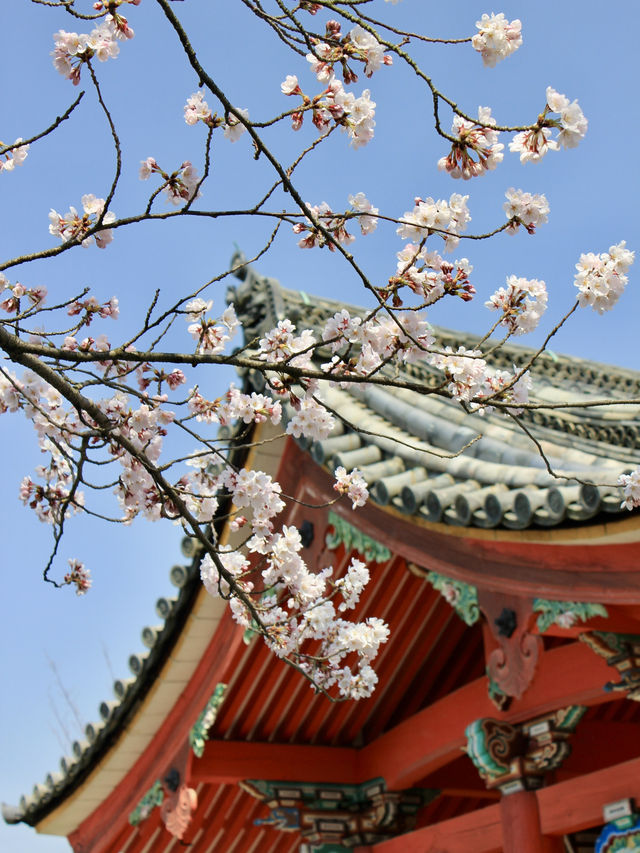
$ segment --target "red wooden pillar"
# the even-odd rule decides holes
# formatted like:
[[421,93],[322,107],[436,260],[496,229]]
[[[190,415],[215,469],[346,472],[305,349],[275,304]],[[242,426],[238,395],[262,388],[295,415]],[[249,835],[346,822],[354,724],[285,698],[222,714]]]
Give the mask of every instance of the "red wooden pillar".
[[543,836],[541,829],[540,816],[536,791],[522,791],[502,796],[500,803],[503,839],[503,853],[560,853],[564,848],[562,839],[555,837]]

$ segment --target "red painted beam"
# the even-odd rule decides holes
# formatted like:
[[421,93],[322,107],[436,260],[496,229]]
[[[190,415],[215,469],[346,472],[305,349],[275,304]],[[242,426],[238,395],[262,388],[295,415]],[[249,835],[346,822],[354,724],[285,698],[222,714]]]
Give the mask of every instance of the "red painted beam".
[[231,741],[209,741],[202,758],[194,762],[190,782],[193,786],[200,783],[235,783],[248,779],[300,782],[317,782],[354,784],[360,781],[357,770],[357,750],[348,748]]
[[548,651],[543,655],[534,681],[521,700],[514,702],[507,714],[500,714],[488,698],[485,677],[474,681],[414,715],[361,750],[358,765],[362,780],[384,776],[389,790],[400,790],[410,787],[457,756],[464,744],[464,729],[475,719],[487,716],[517,722],[532,718],[562,706],[578,704],[590,705],[614,700],[617,696],[603,692],[603,685],[615,675],[602,659],[580,642]]
[[[603,804],[623,798],[640,798],[640,759],[635,759],[587,775],[544,788],[536,792],[542,832],[548,848],[553,849],[554,837],[575,832],[601,823]],[[356,853],[424,853],[428,851],[445,851],[449,853],[493,853],[502,849],[503,837],[501,808],[509,795],[502,802],[395,838],[369,847],[356,848]]]
[[382,776],[389,790],[401,790],[414,785],[431,773],[458,757],[464,744],[464,732],[467,725],[479,717],[490,716],[516,722],[532,718],[562,706],[576,704],[590,705],[613,700],[617,696],[603,692],[603,685],[611,678],[612,672],[605,662],[580,642],[544,653],[536,679],[522,699],[514,704],[508,713],[500,715],[488,698],[485,678],[478,679],[428,707],[361,749],[256,742],[208,741],[202,758],[192,763],[191,784],[203,782],[231,783],[246,779],[260,779],[354,784]]
[[640,802],[640,757],[578,778],[571,779],[537,791],[543,833],[547,835],[569,834],[602,823],[602,809],[604,804],[620,799],[633,798]]

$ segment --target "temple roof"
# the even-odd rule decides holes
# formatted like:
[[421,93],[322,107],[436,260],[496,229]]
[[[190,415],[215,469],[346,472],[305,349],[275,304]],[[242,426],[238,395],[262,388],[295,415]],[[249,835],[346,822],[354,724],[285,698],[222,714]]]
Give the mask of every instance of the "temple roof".
[[[640,373],[568,357],[546,355],[535,363],[532,401],[544,403],[569,403],[568,407],[527,411],[521,416],[527,430],[535,437],[551,467],[565,476],[553,477],[528,435],[503,414],[473,415],[441,395],[371,384],[327,389],[325,400],[337,416],[334,432],[322,442],[300,442],[315,462],[331,470],[337,465],[362,470],[376,504],[396,510],[406,518],[470,528],[522,528],[577,527],[601,516],[612,521],[629,515],[620,508],[621,490],[614,485],[619,474],[636,467],[640,461],[640,406],[621,405],[626,396],[640,397]],[[97,804],[110,790],[107,781],[103,792],[90,790],[90,775],[103,762],[112,760],[116,747],[130,749],[126,760],[134,763],[155,733],[148,717],[145,731],[135,731],[136,715],[162,676],[165,701],[153,695],[153,716],[159,721],[179,696],[222,618],[222,603],[202,593],[198,570],[199,557],[185,539],[185,553],[191,565],[173,567],[170,578],[179,590],[175,599],[160,599],[156,608],[163,624],[143,629],[142,639],[149,652],[130,656],[131,677],[114,682],[115,699],[101,702],[98,722],[86,726],[86,738],[73,744],[73,756],[62,758],[60,772],[52,773],[16,806],[2,806],[6,822],[39,824],[78,790],[88,791]],[[310,298],[302,291],[285,290],[276,280],[259,275],[250,267],[240,271],[241,282],[229,292],[250,342],[287,316],[301,328],[321,328],[329,317],[345,307],[358,316],[364,311],[333,300]],[[233,740],[242,715],[240,706],[264,706],[257,681],[254,695],[229,696],[215,734]],[[409,574],[404,566],[402,583],[416,587],[407,598],[447,623],[452,612],[430,587]],[[535,351],[508,343],[492,362],[500,368],[525,363]],[[438,375],[424,365],[406,364],[400,377],[434,389]],[[474,633],[472,647],[461,622],[454,633],[481,672],[483,664],[479,632]],[[479,338],[436,328],[435,333],[443,346],[474,348]],[[371,738],[391,724],[385,716],[396,711],[380,704],[366,716]],[[270,673],[277,663],[266,664],[267,651],[250,646],[242,666]],[[305,728],[318,712],[311,698],[300,705],[298,725]],[[252,371],[244,376],[245,387],[263,390],[265,377]],[[424,644],[416,661],[429,652],[431,627],[426,623],[416,642]],[[606,398],[621,403],[581,409],[581,401]],[[329,728],[347,711],[325,711],[322,725]],[[273,674],[271,703],[277,704],[281,675]],[[389,692],[397,662],[389,650]],[[298,704],[309,688],[302,682],[294,691]],[[436,694],[425,689],[421,704],[427,706]],[[354,733],[365,723],[353,711]],[[417,673],[401,676],[407,690]],[[125,737],[134,738],[135,746],[126,747]],[[191,646],[177,643],[187,636]],[[315,737],[309,727],[304,740]],[[378,614],[392,619],[392,610]],[[249,739],[260,739],[256,728]]]
[[[516,529],[573,525],[596,517],[627,516],[621,506],[622,490],[615,485],[619,475],[635,468],[640,461],[640,406],[624,404],[625,398],[640,397],[640,373],[546,352],[534,363],[530,402],[550,407],[525,410],[521,416],[522,427],[504,413],[474,414],[434,390],[443,381],[440,373],[426,364],[409,363],[402,365],[398,378],[411,389],[379,384],[353,384],[325,389],[324,400],[336,416],[336,426],[328,439],[306,444],[314,460],[332,470],[339,465],[362,470],[373,500],[410,516],[457,526]],[[320,331],[328,319],[345,307],[352,316],[366,316],[365,309],[283,288],[276,279],[260,276],[250,267],[236,271],[242,283],[228,293],[243,324],[248,344],[287,317],[299,327]],[[537,351],[509,343],[488,357],[490,366],[503,369],[524,366]],[[473,349],[478,345],[479,337],[434,327],[437,345]],[[244,380],[261,392],[265,377],[253,371]],[[603,398],[612,401],[608,406],[583,406]],[[329,352],[320,350],[320,361],[328,360]]]

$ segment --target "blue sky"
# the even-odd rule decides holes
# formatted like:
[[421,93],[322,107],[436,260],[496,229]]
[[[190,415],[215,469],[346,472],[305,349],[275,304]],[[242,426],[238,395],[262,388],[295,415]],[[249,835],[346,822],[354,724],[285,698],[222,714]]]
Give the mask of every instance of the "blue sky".
[[[637,39],[640,11],[636,0],[619,0],[606,8],[594,0],[540,3],[509,2],[493,8],[523,22],[524,46],[495,69],[486,69],[472,47],[416,46],[413,53],[441,90],[474,115],[479,105],[491,106],[500,123],[530,123],[542,109],[547,84],[579,101],[589,121],[589,133],[577,149],[549,154],[542,163],[522,166],[511,153],[493,174],[462,184],[437,171],[436,162],[448,149],[431,128],[431,104],[424,90],[398,63],[354,84],[356,94],[369,87],[377,106],[375,140],[356,152],[340,132],[295,174],[306,200],[346,208],[348,194],[364,191],[381,212],[397,217],[411,208],[416,195],[447,199],[452,192],[469,193],[473,232],[483,232],[503,221],[504,192],[511,186],[546,194],[552,212],[535,237],[501,235],[490,242],[464,245],[455,254],[471,258],[478,296],[473,304],[452,303],[428,315],[433,324],[482,332],[492,319],[482,303],[511,274],[546,280],[550,295],[546,329],[573,304],[573,268],[581,252],[601,252],[624,238],[631,249],[640,248],[637,202],[640,188],[636,146],[639,130]],[[167,573],[179,557],[180,529],[143,523],[114,528],[89,520],[72,523],[60,553],[84,559],[94,577],[94,589],[84,598],[46,586],[39,578],[48,554],[50,532],[17,501],[19,481],[40,462],[36,443],[23,417],[6,415],[0,420],[5,458],[0,486],[4,540],[0,564],[5,594],[0,624],[2,656],[0,799],[13,803],[53,769],[67,750],[63,726],[74,740],[81,735],[61,683],[84,724],[97,718],[98,703],[111,695],[113,677],[127,677],[127,656],[141,650],[141,627],[156,623],[155,600],[172,592]],[[29,285],[45,284],[56,299],[90,284],[99,298],[120,297],[122,319],[101,326],[115,344],[132,329],[156,287],[166,301],[183,290],[194,289],[224,269],[237,242],[249,256],[260,248],[270,228],[237,218],[212,221],[156,223],[119,231],[106,251],[78,249],[9,275]],[[137,181],[138,162],[151,155],[170,171],[187,158],[199,163],[204,129],[185,126],[182,105],[198,85],[154,0],[144,0],[127,14],[137,34],[116,59],[98,67],[105,95],[123,136],[124,178],[112,207],[120,216],[138,211],[151,186]],[[23,168],[0,176],[2,212],[1,259],[55,245],[47,230],[49,207],[64,212],[85,193],[106,194],[114,164],[103,122],[89,90],[76,116],[32,150]],[[174,4],[206,67],[237,106],[249,108],[252,119],[264,119],[293,105],[279,93],[285,74],[297,74],[306,92],[320,91],[304,60],[282,50],[237,0],[197,3]],[[62,11],[34,6],[27,0],[4,0],[2,140],[35,134],[68,106],[78,92],[51,65],[52,34],[59,29],[79,29]],[[559,352],[636,368],[638,273],[632,268],[629,287],[615,310],[603,316],[584,310],[551,347]],[[338,255],[297,249],[295,236],[285,227],[259,269],[290,287],[359,304],[364,298]],[[199,206],[223,209],[249,204],[271,177],[263,162],[255,162],[246,136],[233,145],[220,137],[213,143],[213,169]],[[412,30],[451,38],[473,34],[475,21],[492,7],[470,0],[450,4],[405,0],[396,6],[377,1],[367,8]],[[395,253],[402,245],[392,226],[380,226],[374,237],[359,238],[352,248],[371,277],[382,282],[395,271]],[[18,852],[68,850],[66,842],[0,825],[0,848]],[[285,128],[266,134],[273,151],[289,163],[300,143],[316,138],[309,120],[297,137]],[[222,390],[220,376],[209,369],[195,378],[211,396]],[[208,296],[223,306],[224,283]],[[189,348],[187,335],[176,336],[174,345]]]

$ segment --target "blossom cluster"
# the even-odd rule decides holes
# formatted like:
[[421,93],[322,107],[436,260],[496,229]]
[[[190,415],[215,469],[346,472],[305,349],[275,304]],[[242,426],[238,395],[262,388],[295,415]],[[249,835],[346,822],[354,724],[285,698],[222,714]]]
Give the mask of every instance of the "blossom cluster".
[[617,483],[624,489],[624,499],[620,507],[630,510],[640,506],[640,467],[628,474],[621,474]]
[[346,91],[342,83],[334,77],[331,69],[327,66],[327,73],[319,73],[319,79],[327,82],[327,88],[322,92],[312,98],[302,92],[297,76],[288,74],[281,86],[282,93],[288,96],[299,95],[302,99],[301,109],[292,111],[292,129],[297,131],[302,127],[306,110],[311,109],[313,123],[321,133],[326,133],[333,122],[347,132],[354,148],[362,147],[373,138],[375,123],[375,103],[371,99],[369,89],[364,90],[359,98],[352,93]]
[[447,390],[458,400],[468,402],[480,392],[483,387],[486,377],[487,365],[479,350],[467,350],[464,346],[459,346],[456,352],[449,346],[440,353],[435,354],[433,358],[434,365],[442,370],[448,383]]
[[472,47],[481,54],[485,66],[494,67],[497,63],[510,55],[522,45],[521,20],[507,21],[503,13],[493,14],[483,14],[481,20],[476,22],[477,34],[472,37]]
[[523,334],[533,331],[537,326],[543,313],[546,309],[548,297],[545,282],[537,280],[530,280],[512,275],[506,279],[506,287],[499,288],[484,304],[488,309],[501,311],[502,315],[500,323],[507,328],[510,334],[517,335]]
[[83,595],[88,591],[92,584],[89,570],[86,569],[83,563],[75,559],[68,559],[70,568],[69,572],[64,575],[64,584],[75,586],[77,595]]
[[366,235],[371,233],[376,229],[378,221],[377,215],[379,211],[366,197],[361,191],[355,195],[350,195],[348,200],[353,209],[342,214],[334,213],[326,202],[316,205],[307,204],[306,208],[313,218],[307,216],[305,222],[297,222],[292,226],[294,233],[304,235],[298,242],[299,247],[305,249],[328,246],[331,251],[335,251],[335,245],[313,221],[319,222],[323,229],[331,234],[335,241],[344,245],[352,243],[355,238],[347,229],[347,220],[355,214],[359,214],[357,220],[362,234]]
[[[519,154],[521,162],[537,162],[549,151],[576,147],[585,135],[589,124],[577,101],[570,102],[568,98],[549,86],[546,91],[546,101],[545,110],[539,118],[536,128],[518,133],[509,144],[510,151]],[[552,138],[552,128],[559,129],[557,139]],[[559,113],[559,119],[548,118],[549,113]]]
[[582,254],[576,267],[575,286],[579,289],[578,302],[581,307],[589,305],[600,314],[610,309],[616,304],[628,281],[626,274],[634,259],[635,253],[625,248],[627,242],[623,241],[618,244],[610,247],[608,253],[596,254],[592,253]]
[[521,224],[529,234],[534,234],[537,226],[547,222],[550,209],[545,194],[534,194],[511,188],[505,193],[507,200],[503,206],[509,222],[507,232],[512,234],[516,233]]
[[351,472],[347,472],[343,466],[339,466],[335,471],[335,483],[333,488],[340,494],[346,494],[348,498],[352,501],[352,509],[356,509],[356,507],[365,505],[369,495],[367,484],[359,470],[355,467]]
[[405,212],[397,231],[402,239],[420,241],[434,233],[439,233],[444,241],[445,250],[450,251],[457,246],[459,239],[459,234],[466,229],[466,225],[471,219],[467,204],[469,196],[453,193],[448,201],[441,199],[435,201],[430,197],[423,199],[417,196],[414,201],[414,207],[412,211]]
[[381,289],[383,296],[392,291],[395,306],[402,304],[402,300],[398,290],[406,286],[419,297],[423,305],[433,304],[446,294],[458,296],[464,301],[470,301],[475,294],[475,287],[468,281],[473,268],[467,258],[457,259],[452,263],[443,259],[437,251],[429,251],[424,247],[408,242],[397,254],[397,274],[389,279],[389,287]]
[[[248,545],[250,552],[267,554],[265,564],[260,572],[252,567],[251,561],[237,551],[221,551],[216,562],[208,553],[201,563],[201,576],[206,589],[214,596],[229,595],[231,581],[242,595],[231,600],[233,617],[247,629],[255,625],[254,614],[260,619],[265,642],[277,655],[294,661],[312,679],[315,686],[328,691],[335,685],[342,696],[353,698],[369,696],[377,680],[370,664],[389,635],[388,626],[373,616],[358,624],[339,618],[338,613],[355,607],[369,578],[369,571],[362,561],[353,558],[343,577],[331,582],[332,568],[311,572],[301,556],[302,542],[299,531],[294,527],[285,525],[277,532],[268,531],[263,538],[253,536]],[[253,489],[253,482],[247,487],[248,472],[239,472],[245,477],[241,486],[231,473],[224,481],[232,492],[235,506],[251,505],[254,515],[262,510],[259,493]],[[259,577],[265,592],[260,598],[250,598]],[[333,598],[337,593],[343,598],[337,610]],[[277,497],[269,511],[276,511],[281,502]],[[308,647],[313,649],[313,655],[305,652]]]
[[428,358],[429,347],[435,342],[431,328],[424,317],[417,312],[400,312],[395,319],[387,315],[371,317],[365,321],[358,317],[352,318],[345,308],[328,320],[322,332],[323,339],[329,343],[334,353],[338,352],[344,344],[349,352],[353,344],[359,348],[358,358],[347,363],[339,355],[334,355],[331,361],[321,366],[326,373],[338,377],[351,374],[367,376],[377,372],[383,365],[397,356],[404,362],[412,362]]
[[[22,141],[21,136],[15,140],[13,147],[0,154],[0,171],[10,172],[17,166],[22,165],[27,156],[30,145],[19,145]],[[0,140],[0,149],[7,148]]]
[[528,370],[522,373],[514,366],[514,372],[499,370],[488,370],[484,378],[484,383],[476,395],[475,400],[472,404],[472,408],[482,414],[489,414],[495,408],[483,402],[483,398],[498,399],[501,403],[510,404],[506,406],[506,411],[515,416],[519,415],[523,412],[522,405],[529,401],[529,391],[531,387],[531,378]]
[[197,342],[197,352],[202,353],[208,353],[215,354],[223,352],[227,343],[234,337],[239,326],[239,322],[236,316],[233,306],[228,306],[222,314],[219,321],[208,319],[206,315],[214,303],[207,301],[197,297],[186,305],[187,318],[192,321],[188,327],[188,332]]
[[[207,127],[214,128],[223,127],[224,137],[235,143],[246,130],[245,125],[234,115],[230,113],[226,121],[212,112],[201,89],[189,96],[184,109],[184,118],[187,125],[194,126],[201,120]],[[249,120],[249,112],[244,109],[237,110],[245,120]]]
[[113,239],[112,229],[107,228],[101,229],[89,236],[85,236],[101,219],[102,225],[108,225],[116,220],[116,215],[111,211],[104,212],[105,200],[96,197],[92,194],[85,194],[81,199],[84,212],[81,216],[73,205],[64,216],[51,209],[49,216],[50,223],[49,228],[50,234],[59,238],[64,242],[76,241],[81,242],[84,247],[89,247],[94,241],[98,248],[105,248]]
[[29,302],[31,307],[37,307],[43,304],[47,295],[47,288],[43,286],[32,288],[28,288],[17,282],[12,286],[4,274],[0,272],[0,294],[8,291],[12,294],[0,302],[0,309],[8,313],[19,313],[22,306],[22,301],[25,297]]
[[117,56],[119,52],[118,40],[129,39],[133,38],[134,32],[124,17],[118,14],[108,14],[105,20],[96,27],[88,34],[81,34],[61,30],[54,34],[54,50],[52,54],[54,67],[64,77],[71,80],[74,85],[79,85],[82,64],[95,56],[102,62]]
[[487,171],[492,170],[503,160],[504,145],[498,141],[499,133],[491,128],[496,124],[490,108],[481,106],[478,110],[478,123],[473,123],[457,115],[453,119],[452,132],[456,137],[449,155],[438,160],[438,168],[449,173],[452,178],[461,178],[465,180],[482,175]]
[[153,157],[149,157],[140,163],[139,180],[146,180],[154,173],[159,174],[163,180],[162,190],[165,194],[168,203],[178,206],[191,201],[199,196],[198,188],[200,181],[197,171],[190,161],[184,161],[179,168],[169,175],[164,171]]
[[355,60],[363,63],[365,75],[369,77],[384,65],[392,65],[392,57],[384,53],[384,48],[373,33],[357,24],[346,36],[342,36],[340,23],[331,19],[326,25],[326,41],[312,40],[313,52],[307,54],[306,58],[319,81],[324,82],[334,80],[336,65],[341,66],[345,83],[351,83],[357,81],[357,76],[348,64],[349,60]]
[[246,424],[270,421],[274,425],[280,424],[282,416],[282,404],[268,396],[254,392],[247,394],[243,393],[232,384],[229,389],[222,397],[212,401],[206,400],[200,393],[198,389],[192,389],[189,398],[189,410],[195,417],[197,421],[227,425],[237,421],[241,421]]

